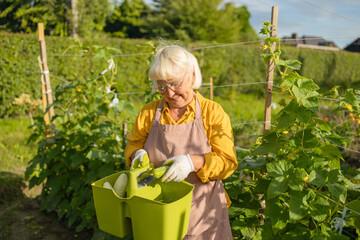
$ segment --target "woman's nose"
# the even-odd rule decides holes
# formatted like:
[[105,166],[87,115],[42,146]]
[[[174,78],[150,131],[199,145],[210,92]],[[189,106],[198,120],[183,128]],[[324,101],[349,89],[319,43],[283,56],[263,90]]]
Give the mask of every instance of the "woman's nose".
[[167,88],[165,92],[169,97],[171,97],[175,94],[174,90],[170,89],[172,88]]

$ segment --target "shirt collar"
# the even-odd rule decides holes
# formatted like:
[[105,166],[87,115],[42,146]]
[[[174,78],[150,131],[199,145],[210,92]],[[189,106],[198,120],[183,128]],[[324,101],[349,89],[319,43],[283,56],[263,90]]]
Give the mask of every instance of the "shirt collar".
[[[194,96],[191,102],[189,102],[191,103],[187,105],[187,111],[190,111],[188,110],[195,112],[196,107],[195,96]],[[163,112],[167,111],[168,112],[169,112],[169,108],[168,104],[164,99],[164,103]],[[198,94],[196,94],[197,96],[198,98]],[[197,93],[196,91],[195,93]]]

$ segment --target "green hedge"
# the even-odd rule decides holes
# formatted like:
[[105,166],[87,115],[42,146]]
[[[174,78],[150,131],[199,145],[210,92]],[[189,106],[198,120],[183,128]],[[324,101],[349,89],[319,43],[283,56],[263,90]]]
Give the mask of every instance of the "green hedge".
[[[0,33],[1,46],[0,51],[0,117],[4,117],[24,113],[25,109],[19,106],[13,106],[12,101],[23,93],[28,93],[34,98],[41,98],[40,72],[37,60],[39,53],[39,47],[37,35],[29,35]],[[146,40],[108,39],[75,40],[70,38],[50,37],[46,36],[46,41],[49,71],[52,75],[51,80],[53,90],[62,82],[59,78],[74,81],[92,76],[90,69],[98,69],[99,73],[109,65],[104,59],[98,59],[94,67],[91,62],[92,50],[94,45],[120,49],[122,54],[150,53],[151,47]],[[209,77],[213,76],[215,85],[225,85],[254,82],[264,82],[266,78],[266,66],[260,56],[261,52],[258,45],[236,45],[238,46],[218,47],[192,51],[198,58],[203,72],[204,82],[208,82]],[[360,54],[344,52],[332,52],[288,47],[282,50],[284,58],[299,59],[303,64],[300,74],[311,78],[323,88],[327,89],[335,85],[339,85],[345,88],[360,86],[360,58]],[[118,69],[116,91],[121,92],[142,92],[146,90],[146,74],[148,54],[114,57]],[[226,99],[245,92],[254,92],[258,94],[264,94],[264,84],[239,87],[231,87],[215,88],[215,95]],[[189,48],[212,45],[209,43],[193,43]],[[123,95],[130,100],[138,100],[140,95]],[[114,54],[121,54],[118,52],[114,51]],[[67,56],[69,55],[82,55],[80,56]],[[60,56],[63,52],[66,56]]]
[[297,59],[302,63],[302,67],[299,73],[313,79],[319,86],[325,90],[337,85],[341,86],[343,89],[350,88],[358,88],[360,85],[360,68],[358,67],[360,62],[360,54],[343,51],[336,52],[334,51],[327,51],[306,49],[290,48],[286,48],[284,58]]

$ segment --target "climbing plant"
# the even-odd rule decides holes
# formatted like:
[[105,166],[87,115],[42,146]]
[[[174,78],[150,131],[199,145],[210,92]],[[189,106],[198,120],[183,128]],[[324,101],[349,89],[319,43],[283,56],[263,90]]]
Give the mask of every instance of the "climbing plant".
[[[34,132],[29,140],[38,143],[37,155],[31,160],[26,172],[26,177],[30,182],[30,188],[36,185],[42,185],[43,189],[40,196],[41,208],[48,211],[57,211],[59,219],[65,219],[69,227],[75,227],[78,232],[85,228],[98,230],[92,196],[91,183],[115,172],[125,169],[125,160],[123,154],[121,127],[123,121],[136,114],[132,104],[127,100],[119,97],[114,86],[114,78],[117,73],[116,65],[111,56],[116,49],[96,46],[82,46],[91,61],[108,61],[108,68],[102,71],[93,70],[90,79],[80,79],[75,82],[61,84],[54,90],[55,102],[47,108],[54,106],[56,115],[52,120],[55,125],[55,129],[45,124],[43,117],[44,113],[40,111],[35,119]],[[46,132],[51,133],[46,137]]]
[[[320,101],[324,98],[331,99],[334,105],[332,113],[343,112],[350,115],[355,120],[360,118],[359,106],[360,90],[346,89],[343,95],[339,94],[336,87],[324,94],[318,93],[319,87],[312,79],[299,75],[298,71],[301,67],[301,62],[297,60],[281,60],[281,47],[279,38],[270,37],[271,24],[266,21],[260,33],[266,36],[262,46],[264,62],[274,61],[275,67],[281,77],[280,83],[284,97],[280,102],[282,109],[275,117],[272,129],[258,137],[255,145],[248,151],[240,150],[239,155],[242,159],[238,170],[225,184],[233,203],[230,209],[230,215],[235,239],[354,239],[360,236],[360,174],[351,179],[346,178],[342,172],[341,165],[344,159],[339,148],[346,147],[349,143],[346,138],[333,131],[334,124],[331,118],[322,118],[319,114]],[[276,43],[276,49],[271,49],[272,43]]]

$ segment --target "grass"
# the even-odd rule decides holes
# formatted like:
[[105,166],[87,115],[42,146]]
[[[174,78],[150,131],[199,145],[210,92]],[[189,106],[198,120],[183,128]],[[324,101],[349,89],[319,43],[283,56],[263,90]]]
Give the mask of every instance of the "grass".
[[0,119],[0,132],[2,133],[0,137],[0,171],[11,171],[17,168],[27,166],[28,161],[36,154],[37,149],[37,145],[33,143],[31,144],[27,144],[27,141],[32,132],[32,131],[29,127],[31,123],[29,117],[21,116],[23,117]]

